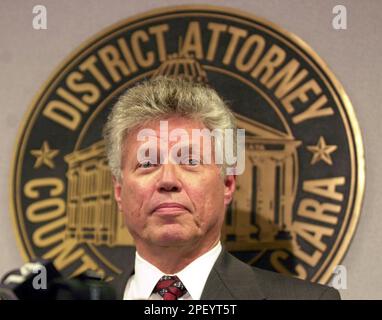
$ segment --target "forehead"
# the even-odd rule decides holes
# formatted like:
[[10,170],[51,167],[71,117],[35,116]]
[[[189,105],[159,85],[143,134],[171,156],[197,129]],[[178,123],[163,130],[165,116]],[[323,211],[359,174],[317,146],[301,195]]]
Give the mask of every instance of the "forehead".
[[127,136],[125,140],[125,145],[131,147],[135,144],[139,144],[143,143],[138,139],[138,134],[145,129],[150,129],[145,132],[145,136],[152,136],[158,139],[164,139],[168,137],[170,133],[176,131],[176,136],[180,138],[183,134],[184,135],[192,139],[192,129],[207,129],[203,122],[199,120],[192,119],[176,116],[178,117],[173,117],[155,120],[149,121],[144,125],[132,130]]

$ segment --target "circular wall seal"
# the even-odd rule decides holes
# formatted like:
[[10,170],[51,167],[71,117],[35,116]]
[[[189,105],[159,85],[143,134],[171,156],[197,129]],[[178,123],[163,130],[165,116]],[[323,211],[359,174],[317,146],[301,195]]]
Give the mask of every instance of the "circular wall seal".
[[236,115],[239,127],[246,129],[246,165],[244,174],[238,176],[235,198],[228,210],[221,240],[229,251],[248,264],[322,283],[328,282],[335,266],[339,264],[349,246],[358,221],[364,188],[364,162],[361,136],[352,106],[343,88],[326,65],[308,45],[295,36],[264,20],[233,9],[205,6],[183,6],[152,11],[120,22],[89,40],[64,61],[42,88],[31,105],[23,123],[17,143],[11,185],[13,219],[20,248],[26,260],[38,258],[52,259],[58,269],[68,275],[74,275],[91,268],[110,279],[124,271],[124,255],[134,244],[113,199],[111,177],[106,161],[101,133],[106,117],[119,95],[139,81],[161,75],[180,76],[209,83],[228,101]]

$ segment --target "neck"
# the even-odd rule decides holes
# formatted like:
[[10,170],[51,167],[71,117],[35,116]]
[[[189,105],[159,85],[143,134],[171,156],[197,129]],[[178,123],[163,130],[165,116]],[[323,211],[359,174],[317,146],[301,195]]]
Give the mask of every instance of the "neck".
[[165,274],[175,274],[182,270],[193,261],[207,252],[217,245],[220,240],[219,238],[208,243],[204,243],[203,245],[196,243],[192,245],[184,246],[148,246],[141,244],[140,246],[137,242],[136,248],[140,256],[163,272]]

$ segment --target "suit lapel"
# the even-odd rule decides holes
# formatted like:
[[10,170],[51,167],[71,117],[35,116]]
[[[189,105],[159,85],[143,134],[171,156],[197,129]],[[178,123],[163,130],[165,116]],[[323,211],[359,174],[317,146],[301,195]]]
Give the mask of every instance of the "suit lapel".
[[221,279],[220,275],[219,274],[216,270],[217,269],[213,268],[208,278],[204,288],[201,296],[201,300],[231,300],[235,299],[234,295],[226,285],[225,281]]
[[201,297],[201,300],[230,300],[234,299],[251,300],[261,300],[266,298],[261,289],[259,282],[256,278],[256,274],[250,266],[240,261],[223,249],[216,262],[208,278]]

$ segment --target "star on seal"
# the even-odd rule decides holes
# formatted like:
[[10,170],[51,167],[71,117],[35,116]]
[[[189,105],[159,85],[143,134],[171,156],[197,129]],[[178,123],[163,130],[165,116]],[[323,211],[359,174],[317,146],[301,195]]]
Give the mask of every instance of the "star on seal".
[[53,160],[53,159],[59,152],[59,150],[50,149],[49,145],[47,141],[44,141],[40,149],[35,149],[30,151],[30,152],[36,159],[34,166],[34,169],[39,168],[43,165],[45,165],[53,169],[55,166]]
[[334,164],[333,163],[330,154],[336,150],[338,146],[334,145],[327,145],[323,136],[320,136],[319,140],[317,144],[318,145],[308,146],[307,147],[308,150],[313,153],[313,156],[311,161],[311,165],[313,165],[321,160],[330,165]]

